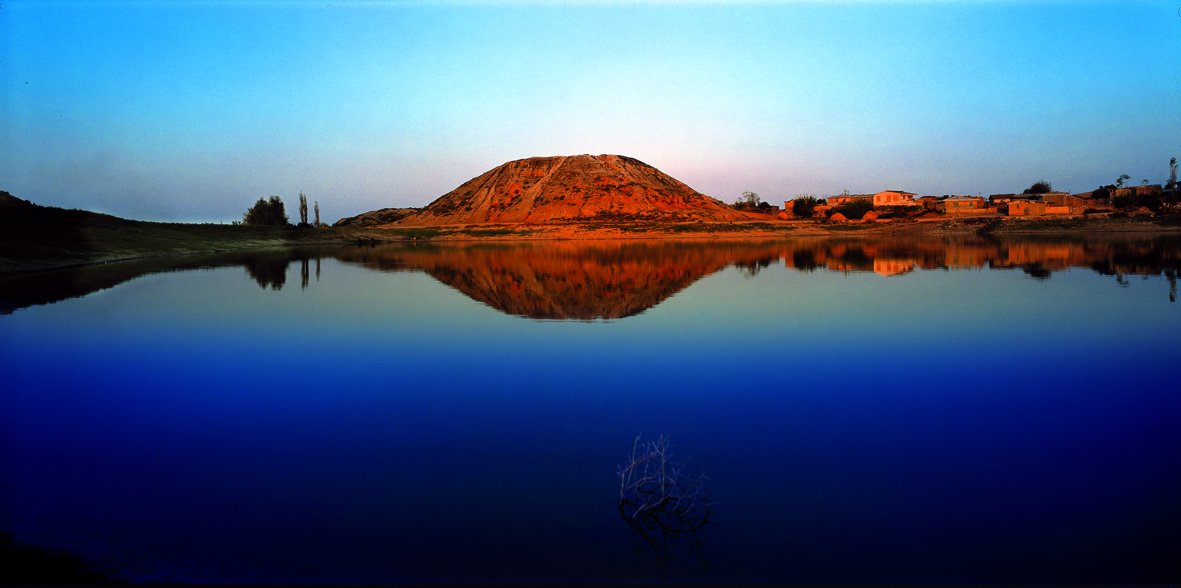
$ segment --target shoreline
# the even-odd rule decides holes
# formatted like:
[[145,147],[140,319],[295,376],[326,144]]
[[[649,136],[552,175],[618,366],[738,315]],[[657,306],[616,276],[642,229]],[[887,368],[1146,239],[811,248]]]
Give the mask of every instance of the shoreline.
[[445,225],[430,227],[400,227],[395,224],[361,228],[347,227],[298,228],[291,226],[259,227],[255,226],[135,222],[82,211],[64,212],[87,215],[82,223],[61,223],[49,218],[0,238],[0,278],[95,266],[128,261],[169,258],[273,247],[344,245],[361,242],[394,243],[532,242],[580,240],[772,240],[879,237],[915,237],[1035,235],[1059,236],[1176,234],[1181,231],[1181,217],[1066,218],[990,216],[831,222],[810,220],[750,220],[727,223],[594,222]]

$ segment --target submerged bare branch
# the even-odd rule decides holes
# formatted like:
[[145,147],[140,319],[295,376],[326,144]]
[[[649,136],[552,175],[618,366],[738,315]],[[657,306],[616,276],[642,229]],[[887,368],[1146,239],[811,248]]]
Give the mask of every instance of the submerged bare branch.
[[628,464],[619,468],[618,473],[621,479],[618,507],[621,515],[632,530],[638,554],[645,549],[639,538],[651,548],[666,575],[669,560],[668,549],[676,544],[681,536],[686,536],[691,551],[706,565],[701,553],[704,529],[710,522],[712,500],[705,486],[706,475],[702,472],[695,477],[685,473],[687,462],[678,462],[673,459],[673,447],[668,436],[660,435],[657,440],[641,443],[639,435],[633,443]]

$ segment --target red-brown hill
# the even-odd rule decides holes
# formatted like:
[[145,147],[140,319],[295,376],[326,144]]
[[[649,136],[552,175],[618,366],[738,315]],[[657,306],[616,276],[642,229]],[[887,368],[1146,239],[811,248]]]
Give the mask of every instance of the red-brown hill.
[[360,228],[375,227],[389,224],[397,221],[407,216],[418,213],[422,210],[418,208],[385,208],[352,217],[342,218],[332,225],[334,227],[355,227]]
[[494,223],[556,223],[593,220],[690,222],[699,220],[712,222],[742,220],[751,218],[715,199],[704,195],[653,167],[633,158],[615,155],[536,157],[508,162],[477,177],[435,200],[422,212],[405,218],[392,225],[402,227]]

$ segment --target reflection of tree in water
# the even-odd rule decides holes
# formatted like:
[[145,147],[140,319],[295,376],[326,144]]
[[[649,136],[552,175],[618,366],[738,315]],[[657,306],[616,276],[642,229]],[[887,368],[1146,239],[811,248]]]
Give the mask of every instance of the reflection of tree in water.
[[873,271],[874,256],[867,253],[863,246],[858,245],[849,246],[842,252],[833,256],[840,261],[844,270]]
[[291,257],[284,254],[276,255],[260,254],[260,255],[246,259],[244,265],[246,272],[264,289],[269,287],[274,290],[281,290],[286,281],[287,270]]
[[1026,274],[1036,279],[1043,280],[1048,279],[1051,275],[1051,271],[1045,268],[1039,263],[1033,263],[1022,266],[1022,271]]
[[320,279],[320,262],[323,252],[300,249],[285,249],[272,251],[260,251],[251,256],[245,258],[242,263],[248,275],[252,277],[263,289],[281,290],[285,284],[289,265],[294,262],[300,262],[300,277],[301,289],[307,289],[311,281],[311,261],[315,259],[315,269],[316,281]]
[[757,276],[762,269],[768,267],[778,259],[778,256],[771,255],[755,259],[739,260],[734,263],[744,277],[749,278]]
[[1176,236],[1167,236],[1146,240],[1114,242],[1096,253],[1095,258],[1089,264],[1092,270],[1102,275],[1114,276],[1118,285],[1122,288],[1128,287],[1127,275],[1139,275],[1146,279],[1151,275],[1163,275],[1169,284],[1169,298],[1171,302],[1176,302],[1176,276],[1181,267],[1181,247]]
[[704,485],[705,477],[703,473],[695,477],[684,473],[685,464],[673,460],[672,446],[668,437],[660,436],[657,440],[641,444],[638,436],[634,442],[628,465],[619,468],[621,487],[618,507],[620,514],[631,530],[637,553],[643,553],[646,547],[651,549],[664,576],[667,576],[668,562],[674,558],[667,553],[683,537],[687,540],[690,551],[696,554],[703,567],[703,575],[707,564],[701,552],[704,530],[710,523],[712,501]]
[[809,273],[823,266],[816,259],[816,253],[811,249],[797,249],[792,252],[792,263],[797,270],[802,272]]

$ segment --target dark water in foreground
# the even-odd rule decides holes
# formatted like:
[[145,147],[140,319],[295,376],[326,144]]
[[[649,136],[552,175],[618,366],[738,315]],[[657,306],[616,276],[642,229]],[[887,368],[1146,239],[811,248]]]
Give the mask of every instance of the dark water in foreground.
[[618,511],[619,475],[636,436],[672,435],[678,456],[705,473],[713,503],[698,559],[685,537],[669,551],[668,580],[718,582],[1177,582],[1181,541],[1181,387],[1178,383],[1181,309],[1174,301],[1181,247],[1176,238],[1103,240],[817,241],[750,243],[612,243],[431,247],[379,246],[278,250],[120,264],[0,282],[0,524],[27,541],[69,547],[144,579],[250,582],[547,581],[659,581],[663,575],[651,550],[636,553],[634,537]]

